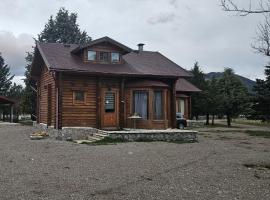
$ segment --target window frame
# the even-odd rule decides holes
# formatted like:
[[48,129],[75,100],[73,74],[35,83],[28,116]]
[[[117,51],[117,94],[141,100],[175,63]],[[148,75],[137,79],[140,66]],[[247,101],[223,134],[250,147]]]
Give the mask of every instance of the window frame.
[[[116,92],[112,91],[107,91],[106,93],[105,91],[104,100],[104,113],[115,113],[116,111]],[[108,93],[113,94],[113,98],[114,100],[113,105],[113,109],[107,109],[106,106],[106,96]]]
[[[74,105],[77,104],[75,105],[82,104],[86,104],[86,98],[87,92],[84,90],[74,90],[72,91],[73,95],[73,103]],[[85,98],[82,100],[76,100],[76,93],[79,93],[77,92],[81,92],[85,95],[83,97]]]
[[[111,57],[111,52],[105,51],[99,51],[98,54],[98,61],[102,63],[110,63]],[[109,60],[101,60],[101,54],[106,54],[108,55],[107,59]]]
[[[87,51],[87,56],[86,54],[87,58],[87,61],[93,62],[97,60],[97,53],[99,52],[89,49]],[[94,60],[90,60],[88,55],[88,51],[89,53],[90,51],[95,53]]]
[[[120,53],[118,52],[111,52],[110,55],[110,62],[113,63],[119,63],[121,58],[120,57]],[[118,60],[117,61],[113,61],[112,59],[113,55],[112,57],[113,54],[118,54]]]
[[[152,106],[153,116],[153,120],[157,120],[156,121],[160,120],[164,120],[165,116],[164,107],[165,109],[164,91],[160,89],[161,90],[156,89],[154,90],[153,91],[153,106],[152,104],[153,108]],[[156,98],[155,93],[157,92],[161,92],[161,112],[162,112],[161,114],[161,118],[157,118],[156,115],[156,106],[155,108],[156,102],[155,103]]]
[[[150,117],[149,112],[149,92],[150,94],[149,90],[143,89],[136,89],[132,90],[132,114],[131,112],[132,116],[135,112],[135,92],[145,92],[147,95],[147,112],[146,110],[147,115],[146,118],[142,118],[139,120],[147,120],[151,119],[148,117]],[[139,114],[138,112],[137,114]]]

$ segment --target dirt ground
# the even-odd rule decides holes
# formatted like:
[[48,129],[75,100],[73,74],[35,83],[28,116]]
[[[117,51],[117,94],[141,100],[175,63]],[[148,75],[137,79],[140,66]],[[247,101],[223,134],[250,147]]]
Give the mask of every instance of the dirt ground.
[[199,143],[180,144],[163,142],[144,143],[146,142],[123,143],[114,145],[102,145],[98,146],[80,145],[69,142],[47,139],[36,141],[29,140],[29,135],[33,130],[30,126],[10,125],[0,124],[0,199],[40,200],[77,199],[75,200],[102,199],[195,199],[255,200],[270,200],[270,170],[265,167],[252,167],[258,164],[265,165],[270,164],[270,138],[256,137],[244,133],[245,130],[258,130],[269,131],[269,127],[260,127],[245,125],[237,125],[229,129],[225,127],[205,128],[200,128]]

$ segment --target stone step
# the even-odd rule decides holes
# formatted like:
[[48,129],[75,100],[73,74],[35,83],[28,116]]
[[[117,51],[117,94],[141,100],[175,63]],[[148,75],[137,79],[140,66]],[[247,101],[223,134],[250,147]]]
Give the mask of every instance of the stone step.
[[98,141],[103,139],[103,137],[95,137],[92,136],[88,137],[88,140],[91,141]]
[[97,133],[95,134],[94,135],[94,136],[101,137],[107,137],[109,135],[102,133]]

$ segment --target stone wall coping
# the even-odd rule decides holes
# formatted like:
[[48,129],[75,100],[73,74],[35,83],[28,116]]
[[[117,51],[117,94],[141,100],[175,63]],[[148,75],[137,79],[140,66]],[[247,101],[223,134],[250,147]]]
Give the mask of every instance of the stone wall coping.
[[105,133],[110,134],[153,134],[157,133],[155,134],[162,133],[169,133],[167,134],[172,133],[198,133],[197,131],[189,130],[173,129],[158,130],[158,129],[153,130],[145,129],[131,129],[133,130],[128,130],[112,131],[104,131]]

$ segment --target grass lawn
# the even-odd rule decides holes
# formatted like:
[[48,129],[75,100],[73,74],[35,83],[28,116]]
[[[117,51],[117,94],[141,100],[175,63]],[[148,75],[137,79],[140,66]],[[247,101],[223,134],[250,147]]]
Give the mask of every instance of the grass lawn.
[[252,125],[257,126],[261,126],[270,127],[270,123],[268,122],[263,122],[260,120],[248,120],[240,119],[236,119],[232,122],[239,124]]
[[244,132],[250,135],[251,136],[255,136],[267,138],[270,138],[270,131],[266,131],[252,130],[245,130]]

